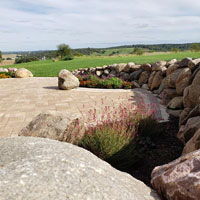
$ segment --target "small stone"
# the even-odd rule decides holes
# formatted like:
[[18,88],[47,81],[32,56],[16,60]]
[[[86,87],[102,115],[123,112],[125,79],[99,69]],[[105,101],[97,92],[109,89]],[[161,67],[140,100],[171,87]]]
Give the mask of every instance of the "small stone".
[[99,78],[103,73],[103,71],[101,71],[97,70],[96,73],[96,74]]
[[151,72],[152,70],[151,64],[146,63],[148,64],[143,64],[141,65],[141,69],[145,69],[143,70],[147,71]]
[[109,75],[110,71],[109,69],[105,69],[103,73],[106,75]]

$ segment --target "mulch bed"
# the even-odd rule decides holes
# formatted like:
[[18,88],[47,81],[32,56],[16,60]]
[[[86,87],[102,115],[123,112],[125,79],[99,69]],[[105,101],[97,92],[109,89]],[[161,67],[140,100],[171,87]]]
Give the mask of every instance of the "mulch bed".
[[137,179],[142,181],[149,186],[151,186],[151,173],[153,169],[157,166],[163,165],[168,163],[180,157],[183,149],[183,145],[180,142],[176,137],[177,134],[179,129],[178,124],[178,118],[175,118],[171,116],[169,122],[162,123],[161,122],[160,127],[162,130],[160,136],[155,138],[153,142],[153,145],[151,145],[147,148],[146,149],[146,155],[145,153],[142,160],[141,160],[135,165],[130,169],[127,169],[126,172],[127,172]]

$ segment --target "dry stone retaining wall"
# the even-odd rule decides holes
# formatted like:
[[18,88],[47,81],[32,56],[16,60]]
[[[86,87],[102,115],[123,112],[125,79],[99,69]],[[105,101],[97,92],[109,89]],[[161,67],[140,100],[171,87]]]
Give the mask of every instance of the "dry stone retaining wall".
[[[167,62],[165,61],[160,61],[153,64],[146,63],[148,64],[137,65],[132,62],[125,64],[125,63],[109,65],[101,67],[83,69],[85,68],[78,69],[72,72],[76,76],[89,74],[98,76],[99,78],[118,77],[125,81],[129,81],[133,83],[136,87],[140,87],[144,89],[149,90],[160,98],[162,103],[163,104],[167,105],[169,114],[179,117],[180,121],[179,123],[180,129],[178,134],[178,138],[185,144],[194,136],[199,127],[193,128],[187,128],[192,126],[189,119],[193,117],[200,116],[200,111],[199,107],[200,99],[200,59],[185,58],[179,61],[175,59]],[[197,147],[200,146],[200,141],[196,145]],[[194,149],[194,143],[191,148]],[[186,149],[190,149],[188,145]],[[182,138],[188,138],[186,140]],[[194,138],[192,141],[194,142]],[[190,140],[190,144],[192,143]]]

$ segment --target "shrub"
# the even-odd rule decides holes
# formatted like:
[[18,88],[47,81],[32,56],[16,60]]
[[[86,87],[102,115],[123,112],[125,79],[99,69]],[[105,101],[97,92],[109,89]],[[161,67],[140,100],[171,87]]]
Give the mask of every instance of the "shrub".
[[16,64],[24,63],[36,61],[40,61],[39,60],[37,57],[27,56],[21,56],[23,57],[16,58],[15,63]]
[[112,86],[112,88],[121,88],[121,87],[123,83],[124,82],[120,79],[116,77],[112,77],[108,79],[110,82]]
[[143,55],[144,54],[144,50],[141,48],[136,48],[133,50],[133,54],[139,55]]
[[172,48],[171,51],[175,53],[178,53],[179,51],[179,49],[177,48]]
[[68,55],[61,59],[64,61],[73,60],[73,56],[74,55],[70,54]]

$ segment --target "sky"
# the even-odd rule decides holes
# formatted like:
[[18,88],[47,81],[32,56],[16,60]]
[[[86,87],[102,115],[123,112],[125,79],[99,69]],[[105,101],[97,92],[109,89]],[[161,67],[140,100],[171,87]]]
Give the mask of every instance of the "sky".
[[99,48],[129,44],[150,44],[200,42],[200,1],[198,0],[106,0],[0,0],[0,50],[5,51],[16,51],[47,50],[56,49],[57,45],[64,43],[68,44],[73,48],[80,48],[95,47]]

